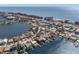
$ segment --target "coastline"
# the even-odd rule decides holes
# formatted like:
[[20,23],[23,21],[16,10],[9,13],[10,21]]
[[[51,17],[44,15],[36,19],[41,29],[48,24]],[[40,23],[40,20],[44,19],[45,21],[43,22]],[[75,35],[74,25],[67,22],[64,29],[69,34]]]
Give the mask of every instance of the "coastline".
[[[0,16],[5,16],[3,17],[7,18],[7,20],[13,21],[22,22],[32,25],[32,26],[31,30],[27,33],[24,33],[20,36],[16,36],[9,39],[5,38],[7,39],[4,39],[5,44],[2,46],[4,49],[4,51],[0,53],[12,53],[10,52],[9,51],[12,46],[14,46],[18,49],[16,51],[18,52],[11,52],[14,53],[21,53],[21,52],[25,53],[25,50],[27,54],[28,52],[28,50],[38,47],[42,47],[40,46],[43,45],[46,43],[50,43],[50,41],[54,41],[55,39],[53,38],[59,37],[63,37],[70,41],[74,43],[78,42],[79,43],[78,39],[79,37],[78,37],[72,32],[75,31],[79,32],[79,31],[76,30],[79,30],[79,29],[76,25],[75,27],[72,22],[67,22],[60,20],[56,20],[52,17],[45,17],[45,18],[33,15],[29,15],[20,13],[6,12],[0,12]],[[19,46],[23,48],[23,50],[19,50],[21,49],[16,45],[21,45]],[[43,19],[45,20],[42,20]]]

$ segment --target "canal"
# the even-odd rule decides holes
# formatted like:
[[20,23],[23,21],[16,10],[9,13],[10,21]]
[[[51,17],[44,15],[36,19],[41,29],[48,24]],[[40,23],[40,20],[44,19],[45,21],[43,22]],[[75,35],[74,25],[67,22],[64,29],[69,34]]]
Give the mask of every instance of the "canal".
[[34,49],[28,52],[31,54],[79,54],[79,47],[75,47],[72,42],[70,42],[64,39],[56,38],[58,39],[53,42],[48,43],[48,44],[43,46],[39,48],[39,47]]

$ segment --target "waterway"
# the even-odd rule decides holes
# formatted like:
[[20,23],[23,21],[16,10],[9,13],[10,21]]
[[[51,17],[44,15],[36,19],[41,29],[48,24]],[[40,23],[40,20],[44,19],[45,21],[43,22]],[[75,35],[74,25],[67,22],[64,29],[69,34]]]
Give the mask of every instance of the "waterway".
[[34,50],[29,51],[30,54],[79,54],[79,47],[75,47],[73,43],[65,40],[66,39],[62,39],[56,38],[58,39],[54,41],[49,43],[49,44],[41,46],[43,47],[32,49]]
[[[41,16],[53,16],[57,18],[66,19],[70,19],[72,22],[72,20],[75,21],[79,21],[79,9],[75,9],[78,8],[79,8],[79,7],[74,8],[74,6],[72,6],[69,8],[62,6],[64,7],[0,7],[0,11],[1,11],[5,12],[3,11],[8,12],[20,12],[30,14]],[[79,55],[79,47],[74,47],[74,46],[71,42],[64,40],[57,40],[53,42],[48,43],[50,44],[44,45],[43,46],[39,48],[39,47],[34,49],[30,51],[29,52],[29,53],[36,54],[46,54],[44,53],[49,54],[64,54],[68,53],[71,54],[76,53],[77,54],[78,53]],[[0,25],[0,38],[11,37],[25,32],[28,31],[29,27],[29,26],[23,23],[14,23],[16,24],[6,25]]]
[[7,25],[0,25],[0,38],[9,38],[15,36],[22,35],[20,34],[27,32],[30,28],[28,27],[30,26],[23,23],[13,23],[15,24]]
[[[4,24],[0,25],[0,39],[9,38],[20,35],[23,33],[27,32],[31,27],[30,25],[23,23],[19,22],[21,23],[15,22],[17,23],[8,24]],[[0,16],[0,21],[5,21],[6,19]]]
[[46,16],[52,16],[56,18],[65,19],[63,20],[68,19],[70,20],[73,21],[71,20],[75,21],[79,21],[79,15],[78,17],[79,13],[79,6],[78,8],[79,5],[76,6],[78,7],[70,5],[68,6],[65,5],[64,7],[64,4],[62,8],[62,5],[60,5],[58,6],[44,7],[45,6],[41,7],[43,6],[39,7],[31,7],[33,6],[29,7],[25,7],[27,6],[21,7],[0,7],[0,11],[11,12],[20,12],[32,15],[36,15],[45,17]]

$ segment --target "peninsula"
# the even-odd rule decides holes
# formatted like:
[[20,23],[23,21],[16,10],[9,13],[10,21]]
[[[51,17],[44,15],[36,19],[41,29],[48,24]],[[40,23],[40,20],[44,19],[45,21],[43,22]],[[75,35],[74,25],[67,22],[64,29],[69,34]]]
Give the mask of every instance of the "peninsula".
[[3,39],[2,40],[0,43],[0,53],[3,54],[28,54],[28,51],[38,47],[42,47],[43,45],[47,45],[48,43],[53,42],[55,41],[57,37],[58,37],[62,38],[57,40],[60,40],[65,38],[65,40],[67,40],[71,42],[75,45],[75,47],[79,46],[79,22],[74,22],[67,20],[57,19],[53,17],[42,17],[34,15],[30,15],[23,13],[6,12],[0,12],[0,16],[6,18],[6,20],[4,21],[0,21],[0,25],[5,25],[9,24],[9,25],[16,22],[21,22],[26,23],[32,26],[32,28],[27,32],[29,33],[22,33],[22,35],[15,36],[11,38],[6,38],[6,37]]

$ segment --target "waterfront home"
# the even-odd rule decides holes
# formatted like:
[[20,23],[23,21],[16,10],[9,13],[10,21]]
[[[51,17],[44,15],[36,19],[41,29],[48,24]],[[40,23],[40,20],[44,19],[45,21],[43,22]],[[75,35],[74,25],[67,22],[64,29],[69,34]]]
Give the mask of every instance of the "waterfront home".
[[64,36],[67,40],[70,36],[70,33],[67,31],[64,32],[65,36]]
[[13,39],[14,43],[20,41],[20,36],[15,36],[17,37],[13,37]]
[[65,30],[70,32],[74,32],[76,29],[72,27],[67,28],[66,26]]
[[31,41],[31,42],[34,46],[35,47],[40,46],[41,48],[40,44],[37,43],[37,41]]
[[23,39],[27,37],[25,36],[27,35],[23,34],[21,35],[20,35],[19,39]]
[[25,45],[28,47],[26,48],[32,49],[33,48],[32,45],[31,41],[27,41]]
[[15,16],[7,16],[6,18],[9,20],[15,20],[16,19]]
[[15,42],[10,42],[11,40],[6,44],[5,51],[9,51],[10,47],[15,44],[13,43]]
[[8,44],[13,43],[13,41],[14,43],[13,38],[12,38],[8,39],[7,45]]
[[78,32],[79,34],[79,28],[77,28],[76,32]]
[[73,36],[72,36],[68,39],[72,41],[73,42],[75,42],[79,39]]
[[72,35],[79,39],[79,32],[74,32],[74,35]]

